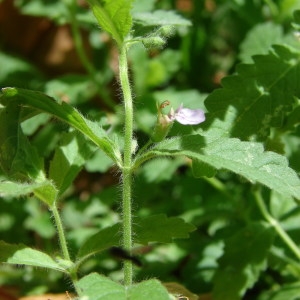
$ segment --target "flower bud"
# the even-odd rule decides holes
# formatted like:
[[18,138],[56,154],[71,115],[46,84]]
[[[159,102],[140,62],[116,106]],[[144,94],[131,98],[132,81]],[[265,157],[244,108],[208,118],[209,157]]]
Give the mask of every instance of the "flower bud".
[[161,110],[166,106],[170,104],[170,102],[168,101],[164,101],[163,103],[158,106],[158,112],[157,121],[151,139],[154,142],[159,142],[163,140],[167,135],[173,124],[174,120],[173,120],[167,115],[162,114]]
[[160,33],[158,34],[164,37],[169,37],[173,35],[174,33],[174,26],[170,25],[167,25],[160,27],[158,31]]
[[158,36],[155,36],[151,37],[147,37],[142,39],[142,42],[146,48],[160,48],[164,46],[166,42],[164,39]]

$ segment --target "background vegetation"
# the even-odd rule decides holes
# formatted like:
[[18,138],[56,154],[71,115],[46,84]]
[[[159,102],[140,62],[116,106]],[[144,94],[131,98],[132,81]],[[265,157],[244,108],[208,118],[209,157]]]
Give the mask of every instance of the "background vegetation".
[[[177,157],[171,160],[164,158],[148,162],[136,175],[134,183],[134,213],[141,218],[162,213],[170,217],[179,216],[196,227],[188,239],[177,239],[170,243],[155,243],[135,248],[137,263],[135,281],[154,277],[164,282],[178,282],[203,299],[255,299],[262,300],[299,299],[300,290],[299,235],[299,204],[289,195],[283,195],[247,181],[241,176],[222,170],[213,177],[195,178],[187,158]],[[231,130],[231,136],[246,141],[258,141],[267,149],[287,157],[290,166],[299,174],[300,169],[299,150],[300,42],[291,23],[300,24],[293,14],[300,6],[299,1],[177,0],[136,0],[132,14],[157,10],[174,10],[192,22],[192,26],[178,27],[165,48],[147,51],[141,46],[134,46],[129,53],[132,86],[135,97],[136,138],[143,143],[147,141],[156,119],[156,101],[170,100],[174,109],[182,103],[188,108],[205,108],[224,122],[220,127],[227,124],[220,112],[240,95],[251,96],[251,74],[254,64],[260,70],[267,69],[270,77],[277,72],[270,67],[275,53],[296,61],[294,86],[290,88],[282,84],[273,91],[284,109],[272,112],[270,127],[257,122],[253,124],[248,120],[269,112],[268,104],[256,107],[254,113]],[[0,87],[14,86],[40,91],[74,106],[86,116],[94,120],[100,120],[106,130],[113,130],[122,136],[123,115],[120,100],[120,90],[117,78],[117,61],[115,45],[108,34],[99,30],[88,6],[84,1],[79,1],[76,10],[69,10],[68,1],[54,0],[1,0],[0,8]],[[119,177],[112,162],[99,151],[89,158],[72,186],[64,194],[61,209],[71,253],[76,253],[84,241],[98,230],[114,224],[120,220],[120,198]],[[0,239],[10,243],[23,243],[55,255],[57,251],[57,239],[49,211],[34,197],[25,198],[1,197],[0,202]],[[15,267],[4,265],[0,267],[0,286],[14,286],[20,295],[51,292],[65,292],[66,280],[61,273],[28,267]],[[53,157],[54,150],[65,139],[68,127],[43,113],[21,124],[22,128],[48,164]],[[82,275],[95,270],[116,280],[122,279],[120,253],[113,248],[87,261],[81,269]],[[279,221],[285,237],[291,237],[293,245],[265,224]],[[276,48],[275,44],[292,48],[294,56],[284,52],[284,48]],[[224,103],[214,101],[222,87]],[[170,134],[175,136],[181,126],[175,123]],[[292,102],[285,88],[293,89]],[[236,80],[232,89],[229,80]],[[283,61],[279,57],[278,68]],[[233,74],[221,83],[221,79]],[[76,35],[79,27],[81,36]],[[6,176],[0,173],[0,180]]]

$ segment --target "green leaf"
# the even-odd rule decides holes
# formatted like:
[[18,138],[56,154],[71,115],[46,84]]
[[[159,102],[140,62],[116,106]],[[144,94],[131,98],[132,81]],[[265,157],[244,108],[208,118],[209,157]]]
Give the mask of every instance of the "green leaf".
[[45,93],[50,96],[56,99],[62,99],[67,102],[73,105],[77,105],[85,102],[89,100],[95,94],[96,90],[88,75],[80,75],[68,74],[48,81],[45,85]]
[[151,279],[134,285],[129,288],[127,299],[133,300],[148,299],[155,299],[166,300],[170,299],[170,298],[167,291],[165,287],[163,287],[159,281],[154,279]]
[[132,26],[131,9],[133,0],[87,0],[90,5],[97,20],[102,29],[110,33],[116,41],[119,46],[121,46],[126,36],[129,32]]
[[119,165],[121,164],[121,156],[116,146],[107,136],[106,132],[95,122],[93,122],[83,117],[76,109],[64,102],[60,104],[50,97],[42,93],[23,89],[13,88],[3,88],[0,98],[0,103],[7,106],[10,102],[17,107],[21,106],[26,108],[29,107],[48,113],[65,122],[81,132],[101,149],[115,162]]
[[26,87],[33,88],[41,85],[43,80],[42,75],[35,67],[24,60],[10,54],[0,51],[0,63],[1,67],[0,78],[1,86],[20,86],[24,85],[24,78],[26,78]]
[[241,50],[239,56],[242,62],[247,63],[253,63],[252,56],[256,55],[261,54],[267,55],[270,50],[272,45],[276,44],[283,43],[283,30],[281,26],[277,24],[270,22],[255,25],[248,34],[243,42],[240,46]]
[[132,300],[149,299],[170,300],[167,290],[161,285],[159,281],[153,279],[136,284],[129,287],[126,287],[118,283],[117,283],[106,277],[95,273],[93,273],[86,276],[79,280],[77,287],[82,290],[83,295],[89,297],[89,299],[98,300]]
[[171,25],[186,26],[190,26],[191,22],[188,20],[179,15],[174,11],[166,10],[157,10],[153,12],[138,12],[133,14],[134,22],[141,24],[144,26],[158,26]]
[[121,226],[119,223],[112,226],[105,228],[101,230],[97,233],[93,235],[83,244],[79,250],[77,257],[81,260],[84,260],[93,255],[111,247],[120,245],[119,244],[120,238],[120,232]]
[[86,141],[85,137],[77,132],[70,132],[63,135],[60,147],[56,149],[54,156],[50,164],[49,175],[49,179],[53,180],[53,181],[58,189],[60,195],[70,186],[77,175],[84,165],[86,161],[91,155],[95,151],[96,147],[90,143]]
[[56,188],[50,180],[45,180],[41,182],[24,183],[8,181],[4,181],[0,182],[0,197],[17,197],[24,196],[28,195],[32,193],[46,204],[51,207],[56,200],[58,196],[58,192]]
[[176,217],[172,217],[168,218],[167,216],[163,214],[158,215],[150,216],[146,218],[142,219],[135,220],[136,225],[134,227],[134,231],[136,235],[135,240],[137,243],[144,244],[151,242],[167,243],[172,242],[173,239],[178,238],[188,238],[190,233],[196,229],[192,224],[186,223],[183,219]]
[[16,4],[20,10],[21,10],[24,15],[41,16],[54,20],[59,21],[60,24],[66,23],[66,21],[68,18],[68,12],[65,4],[61,1],[54,0],[50,1],[41,0],[39,1],[28,1],[20,0],[22,1],[17,1]]
[[152,160],[146,163],[141,171],[141,175],[144,176],[148,183],[157,183],[168,180],[171,180],[174,174],[177,170],[180,165],[184,164],[184,161],[180,158],[176,160],[176,159],[171,160],[167,158],[161,158],[157,160]]
[[31,193],[37,188],[41,187],[45,184],[43,182],[41,183],[23,183],[8,181],[1,181],[0,184],[0,197],[18,197],[27,195]]
[[199,135],[188,135],[180,137],[172,138],[159,143],[148,152],[136,159],[136,167],[145,161],[154,157],[161,156],[174,156],[183,155],[202,162],[216,169],[226,169],[242,176],[252,182],[258,182],[281,194],[294,197],[300,200],[300,181],[297,175],[292,169],[288,167],[288,161],[284,156],[271,152],[265,152],[261,144],[253,142],[244,142],[234,138],[220,138],[216,140],[206,142],[204,137]]
[[15,245],[17,244],[10,244],[3,242],[5,241],[0,241],[0,261],[5,263],[12,264],[25,265],[52,269],[64,272],[65,270],[48,255],[45,253],[31,248],[21,244]]
[[26,136],[24,135],[20,126],[21,112],[21,107],[13,104],[14,103],[10,103],[4,108],[0,109],[0,166],[2,169],[8,176],[18,180],[28,180],[28,178],[38,181],[43,181],[45,177],[43,170],[43,162],[36,150],[29,142]]
[[225,243],[224,255],[219,260],[219,265],[215,274],[214,283],[213,298],[216,300],[237,300],[241,299],[246,290],[251,287],[257,281],[260,274],[266,267],[266,259],[270,248],[273,242],[274,232],[272,228],[266,224],[257,222],[249,225],[230,238]]
[[101,151],[96,151],[89,160],[86,161],[85,168],[88,172],[98,172],[105,173],[113,164],[112,160],[106,156],[105,157]]
[[[221,135],[238,137],[244,140],[252,136],[262,140],[268,137],[271,128],[282,126],[282,122],[284,117],[289,114],[296,102],[296,97],[300,98],[300,86],[298,82],[300,75],[300,52],[288,48],[283,46],[274,46],[273,51],[266,55],[253,56],[254,64],[242,64],[237,67],[237,74],[232,76],[226,77],[222,80],[222,84],[223,88],[216,90],[206,98],[205,104],[209,112],[207,119],[204,125],[213,129],[217,127]],[[226,116],[231,113],[230,121]]]

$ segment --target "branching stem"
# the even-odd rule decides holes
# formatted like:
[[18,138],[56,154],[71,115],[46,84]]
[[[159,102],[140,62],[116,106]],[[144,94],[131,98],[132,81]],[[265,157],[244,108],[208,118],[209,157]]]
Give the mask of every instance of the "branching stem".
[[259,191],[256,191],[254,195],[255,195],[255,199],[258,206],[262,214],[266,220],[270,225],[274,227],[275,230],[279,236],[283,241],[295,255],[300,261],[300,251],[298,247],[295,243],[281,226],[279,222],[274,218],[271,215],[268,211],[266,206]]

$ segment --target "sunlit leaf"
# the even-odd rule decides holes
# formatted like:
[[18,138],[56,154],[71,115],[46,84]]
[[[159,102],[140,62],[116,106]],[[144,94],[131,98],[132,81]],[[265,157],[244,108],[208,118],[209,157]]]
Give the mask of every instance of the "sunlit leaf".
[[[296,51],[284,46],[274,46],[273,51],[266,55],[258,55],[253,57],[254,64],[242,64],[238,66],[236,74],[222,79],[222,88],[216,90],[206,98],[205,104],[209,112],[205,126],[213,127],[216,120],[224,121],[218,128],[222,135],[237,137],[245,140],[252,136],[262,139],[266,139],[269,135],[271,128],[283,126],[283,118],[291,112],[296,102],[296,97],[300,98],[300,87],[299,83],[300,71],[300,51]],[[225,122],[226,116],[230,110],[232,115],[231,120]]]
[[98,22],[102,29],[110,33],[120,47],[121,43],[122,44],[125,37],[129,32],[132,25],[131,13],[130,13],[132,5],[133,0],[87,0],[89,3]]
[[136,164],[139,165],[140,163],[156,156],[174,156],[183,155],[202,162],[218,170],[223,169],[229,170],[246,178],[252,182],[258,182],[265,185],[271,189],[287,196],[290,195],[300,200],[300,180],[295,172],[288,166],[288,162],[285,157],[273,152],[265,152],[261,144],[253,142],[245,142],[232,138],[222,138],[206,143],[205,138],[199,135],[187,135],[170,139],[159,143],[148,152],[137,158]]
[[21,244],[16,245],[14,244],[10,244],[0,241],[0,261],[6,263],[10,264],[25,265],[52,269],[60,271],[64,271],[64,269],[57,263],[47,254],[41,251],[36,250]]
[[83,294],[91,299],[96,300],[131,300],[150,299],[169,300],[168,292],[158,281],[153,279],[149,280],[127,287],[113,281],[107,277],[94,273],[91,274],[80,279],[77,285],[82,290]]
[[117,147],[108,137],[105,131],[95,122],[93,122],[85,118],[75,109],[71,106],[63,102],[60,104],[50,97],[42,93],[23,89],[13,88],[3,88],[0,98],[0,103],[7,106],[10,102],[12,106],[19,107],[30,107],[51,114],[57,118],[67,123],[84,134],[87,137],[91,140],[111,158],[120,164],[120,155],[118,152]]

